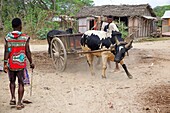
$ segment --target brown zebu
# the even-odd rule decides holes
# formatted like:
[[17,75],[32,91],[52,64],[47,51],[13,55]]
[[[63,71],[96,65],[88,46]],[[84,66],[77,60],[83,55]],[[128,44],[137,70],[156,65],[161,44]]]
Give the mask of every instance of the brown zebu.
[[[87,61],[90,67],[91,74],[94,75],[93,64],[93,56],[102,57],[102,77],[105,78],[106,78],[105,71],[106,73],[107,63],[108,60],[117,62],[121,64],[127,75],[131,80],[133,77],[129,72],[125,64],[124,63],[123,59],[125,55],[125,51],[126,53],[132,46],[132,42],[134,41],[130,41],[129,43],[124,42],[124,41],[121,37],[121,33],[114,31],[113,30],[112,34],[108,34],[108,33],[103,31],[89,30],[84,33],[81,39],[81,44],[82,50],[86,52]],[[112,51],[107,51],[108,49]],[[89,51],[94,51],[92,52],[87,52]]]

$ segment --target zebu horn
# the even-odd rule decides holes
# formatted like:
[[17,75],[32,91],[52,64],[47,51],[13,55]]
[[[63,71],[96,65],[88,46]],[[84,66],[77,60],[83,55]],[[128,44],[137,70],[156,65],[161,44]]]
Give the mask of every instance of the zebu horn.
[[130,40],[132,41],[128,41],[130,42],[126,44],[125,47],[126,49],[130,49],[132,45],[133,40]]
[[121,44],[120,43],[118,39],[117,40],[117,36],[115,36],[115,40],[117,45]]
[[118,42],[122,45],[126,45],[128,43],[126,42],[120,41]]

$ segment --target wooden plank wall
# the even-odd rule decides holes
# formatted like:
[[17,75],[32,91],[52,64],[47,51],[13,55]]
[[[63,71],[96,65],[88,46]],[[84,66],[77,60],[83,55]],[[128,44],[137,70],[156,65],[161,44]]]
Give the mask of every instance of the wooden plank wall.
[[129,17],[128,20],[128,27],[129,29],[128,30],[130,35],[132,32],[135,32],[135,36],[136,38],[141,37],[146,37],[150,36],[150,34],[156,30],[153,25],[153,20],[148,19],[140,17]]
[[128,30],[129,34],[135,33],[134,34],[134,35],[136,38],[139,37],[139,31],[140,33],[139,27],[140,25],[138,19],[135,17],[129,17],[128,20]]
[[163,34],[165,32],[170,32],[170,19],[163,19],[162,24],[162,30]]

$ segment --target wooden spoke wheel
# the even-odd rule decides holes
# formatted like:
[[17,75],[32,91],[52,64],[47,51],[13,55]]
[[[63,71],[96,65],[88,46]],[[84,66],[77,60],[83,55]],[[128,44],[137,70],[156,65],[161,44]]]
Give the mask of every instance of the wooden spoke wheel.
[[67,61],[67,55],[66,50],[63,43],[58,37],[54,37],[51,42],[51,55],[53,62],[54,65],[57,71],[61,72],[65,70]]

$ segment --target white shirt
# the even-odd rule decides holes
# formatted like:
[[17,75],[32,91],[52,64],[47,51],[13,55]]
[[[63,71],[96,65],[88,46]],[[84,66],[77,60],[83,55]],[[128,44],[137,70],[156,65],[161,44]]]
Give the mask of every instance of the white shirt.
[[[111,37],[112,31],[116,31],[119,32],[119,31],[115,23],[113,22],[109,24],[109,26],[109,28],[107,30],[107,36],[110,37]],[[108,23],[107,22],[103,22],[102,25],[101,30],[104,31],[104,28],[107,24],[108,26]]]
[[110,23],[107,33],[108,32],[116,31],[119,32],[119,31],[115,23],[111,22],[113,23]]

